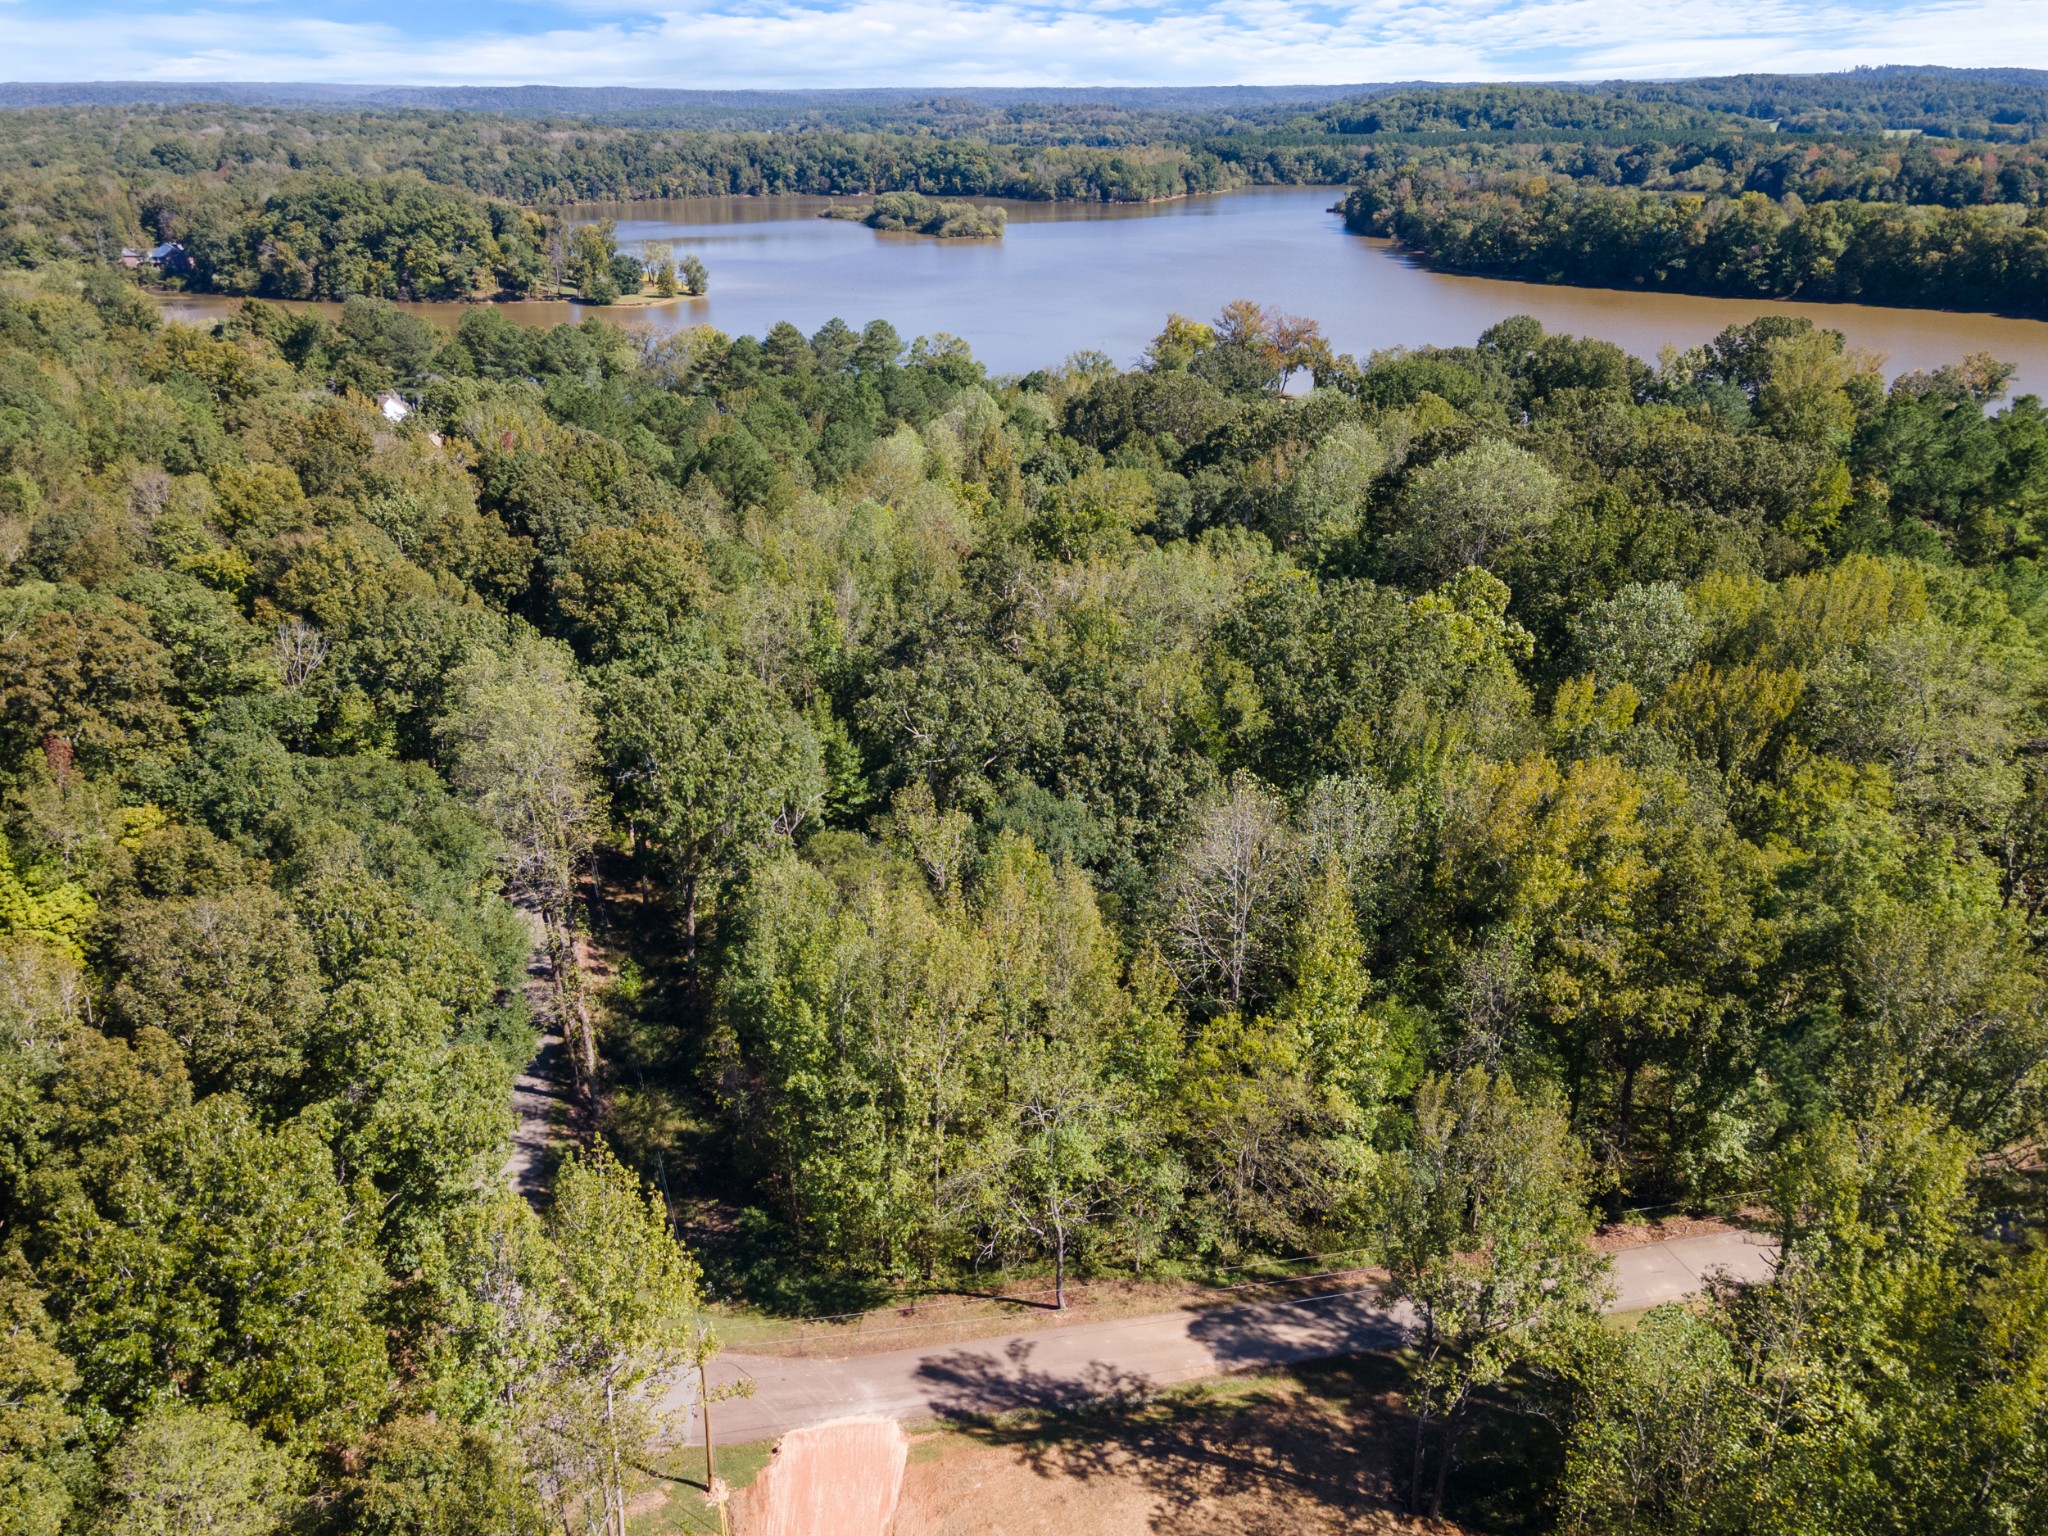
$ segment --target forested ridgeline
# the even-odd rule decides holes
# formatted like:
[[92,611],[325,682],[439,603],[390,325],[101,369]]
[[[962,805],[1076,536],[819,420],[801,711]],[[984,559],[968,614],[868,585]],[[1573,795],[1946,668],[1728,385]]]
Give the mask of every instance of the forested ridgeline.
[[[1141,87],[975,87],[936,93],[911,89],[726,90],[562,87],[367,86],[241,82],[0,82],[0,104],[6,107],[222,104],[251,108],[421,110],[578,119],[615,125],[722,130],[789,131],[817,127],[983,133],[988,136],[1053,131],[1127,131],[1131,123],[1250,127],[1284,121],[1341,100],[1348,116],[1370,98],[1400,98],[1383,120],[1409,130],[1443,126],[1448,112],[1470,129],[1463,101],[1498,102],[1525,124],[1538,112],[1550,126],[1585,124],[1578,114],[1593,110],[1613,122],[1613,108],[1558,103],[1560,92],[1614,99],[1636,112],[1630,123],[1722,114],[1775,123],[1789,132],[1919,131],[1957,138],[2025,138],[2048,121],[2048,70],[1887,66],[1811,75],[1753,74],[1688,79],[1465,87],[1392,83],[1313,86]],[[1486,126],[1502,126],[1497,108]]]
[[[842,326],[635,342],[597,322],[539,333],[476,309],[450,334],[364,298],[334,323],[254,305],[213,332],[167,327],[114,273],[56,268],[0,296],[0,1250],[0,1510],[23,1532],[139,1532],[173,1498],[229,1530],[595,1530],[651,1430],[640,1388],[702,1349],[696,1270],[637,1174],[595,1150],[570,1158],[541,1217],[502,1188],[510,1075],[532,1040],[516,986],[532,938],[512,899],[565,935],[594,862],[651,913],[644,962],[589,999],[605,1053],[588,1112],[625,1159],[716,1214],[688,1232],[725,1296],[793,1306],[820,1286],[1137,1272],[1368,1247],[1433,1323],[1411,1377],[1421,1505],[1481,1402],[1539,1408],[1558,1429],[1524,1469],[1531,1517],[1585,1530],[2017,1532],[2048,1518],[2048,1270],[2038,1178],[2048,1047],[2038,932],[2048,870],[2040,711],[2048,641],[2048,417],[1987,358],[1894,382],[1807,323],[1765,319],[1650,369],[1613,347],[1507,320],[1469,347],[1335,358],[1311,324],[1236,304],[1212,326],[1174,317],[1138,370],[1089,356],[1019,379],[991,379],[956,340]],[[1610,1333],[1592,1324],[1596,1212],[1761,1209],[1787,1247],[1777,1282]],[[416,407],[394,425],[371,402],[395,388]]]
[[1953,139],[2037,139],[2048,124],[2048,72],[2023,67],[1959,69],[1885,66],[1827,74],[1747,74],[1686,80],[1614,81],[1572,87],[1649,106],[1667,105],[1775,122],[1786,132],[1813,133],[1923,132]]
[[2034,144],[1999,146],[1978,142],[1868,136],[1804,139],[1778,135],[1723,131],[1671,134],[1630,144],[1603,134],[1599,139],[1529,143],[1471,142],[1413,150],[1404,144],[1371,145],[1359,163],[1359,185],[1378,190],[1406,174],[1426,186],[1516,184],[1538,176],[1553,187],[1603,187],[1726,199],[1756,194],[1802,206],[1835,201],[1920,205],[1952,209],[2011,205],[2030,210],[2048,203],[2048,154]]
[[[1124,202],[1149,201],[1241,186],[1251,174],[1166,133],[1057,131],[988,135],[830,129],[770,133],[655,129],[452,113],[319,113],[189,107],[173,109],[43,109],[0,116],[0,263],[17,266],[70,257],[111,261],[123,246],[165,240],[260,250],[266,240],[318,237],[322,229],[296,213],[294,203],[404,201],[403,209],[373,216],[391,225],[393,244],[445,243],[450,218],[482,229],[504,225],[515,207],[537,211],[564,203],[716,194],[868,194],[901,190],[941,198],[994,197]],[[238,292],[232,265],[209,258],[201,279]]]

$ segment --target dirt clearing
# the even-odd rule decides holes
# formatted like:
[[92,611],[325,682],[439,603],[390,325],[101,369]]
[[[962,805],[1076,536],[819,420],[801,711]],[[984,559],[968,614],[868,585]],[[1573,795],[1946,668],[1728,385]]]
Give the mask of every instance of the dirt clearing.
[[1283,1375],[1228,1379],[1169,1392],[1149,1402],[1088,1413],[925,1428],[914,1433],[894,1536],[1293,1536],[1333,1536],[1337,1533],[1461,1533],[1460,1525],[1408,1519],[1398,1508],[1391,1475],[1402,1449],[1392,1399],[1399,1377],[1386,1363],[1360,1359]]

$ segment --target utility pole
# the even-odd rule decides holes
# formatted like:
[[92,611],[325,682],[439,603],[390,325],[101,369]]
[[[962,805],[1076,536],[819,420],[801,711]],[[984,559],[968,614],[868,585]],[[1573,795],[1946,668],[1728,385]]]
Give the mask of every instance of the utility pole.
[[730,1536],[727,1500],[721,1497],[715,1470],[715,1453],[710,1412],[711,1395],[708,1389],[707,1366],[707,1352],[699,1349],[697,1363],[700,1392],[700,1412],[703,1426],[706,1470],[705,1481],[707,1499],[716,1508],[721,1536]]
[[715,1400],[753,1395],[754,1383],[750,1378],[731,1383],[714,1392],[708,1386],[708,1362],[717,1351],[717,1343],[706,1321],[699,1318],[693,1354],[699,1389],[699,1408],[704,1432],[706,1503],[716,1509],[721,1536],[730,1536],[729,1504],[732,1491],[717,1478],[714,1437],[709,1405]]

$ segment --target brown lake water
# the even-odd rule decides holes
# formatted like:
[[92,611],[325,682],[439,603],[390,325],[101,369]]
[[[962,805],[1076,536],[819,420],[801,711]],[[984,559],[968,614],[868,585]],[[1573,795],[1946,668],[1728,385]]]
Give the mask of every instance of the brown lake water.
[[[582,207],[579,216],[615,218],[625,248],[698,255],[710,271],[711,293],[700,299],[595,312],[568,302],[503,305],[513,319],[552,324],[596,312],[629,326],[668,329],[708,323],[733,334],[758,334],[785,318],[809,333],[834,315],[854,325],[886,318],[907,338],[938,332],[958,334],[994,372],[1023,372],[1091,348],[1130,365],[1172,311],[1206,319],[1232,299],[1245,298],[1318,320],[1338,350],[1358,354],[1398,346],[1465,344],[1505,315],[1531,313],[1550,330],[1606,338],[1653,362],[1663,345],[1690,346],[1763,313],[1796,313],[1845,332],[1851,345],[1883,353],[1894,372],[1927,369],[1985,350],[2019,367],[2013,390],[2048,394],[2048,322],[1939,311],[1722,299],[1522,283],[1429,272],[1380,241],[1349,235],[1330,207],[1342,193],[1333,188],[1273,188],[1143,206],[1011,203],[1008,234],[1000,241],[953,241],[877,233],[856,222],[822,219],[820,198],[708,198]],[[165,301],[173,319],[210,320],[238,301],[183,297]],[[415,310],[447,321],[462,305],[417,305]]]

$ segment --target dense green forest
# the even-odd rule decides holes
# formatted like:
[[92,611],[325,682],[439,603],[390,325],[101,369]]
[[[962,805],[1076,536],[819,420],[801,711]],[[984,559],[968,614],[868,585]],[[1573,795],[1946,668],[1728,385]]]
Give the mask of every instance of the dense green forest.
[[[2048,313],[2048,162],[2034,142],[2046,98],[2035,83],[2008,82],[1966,102],[1919,75],[1858,72],[1859,93],[1785,78],[1603,87],[1598,95],[1517,87],[1387,96],[1324,111],[1305,120],[1364,142],[1342,209],[1353,231],[1394,237],[1433,264],[1455,270],[1552,282],[1716,294]],[[1713,112],[1735,115],[1717,128],[1701,120]]]
[[[702,1296],[785,1309],[990,1271],[1138,1274],[1367,1245],[1433,1324],[1409,1387],[1430,1495],[1480,1398],[1540,1412],[1554,1436],[1523,1472],[1529,1516],[1579,1531],[2018,1532],[2048,1522],[2048,1262],[2038,1154],[2048,1100],[2048,780],[2041,760],[2048,637],[2048,414],[1987,357],[1888,383],[1828,330],[1767,318],[1650,369],[1615,348],[1507,319],[1467,347],[1339,358],[1309,323],[1235,304],[1211,325],[1173,316],[1139,369],[1088,356],[1017,379],[991,379],[958,341],[846,326],[635,341],[599,323],[530,332],[480,307],[449,334],[364,297],[333,322],[254,304],[211,332],[167,327],[116,273],[56,266],[0,290],[0,1462],[7,1530],[139,1533],[170,1499],[233,1531],[534,1531],[594,1524],[651,1428],[637,1387],[704,1350]],[[1777,1280],[1609,1333],[1592,1322],[1594,1218],[1666,1204],[1761,1211],[1786,1245]],[[538,1216],[503,1184],[511,1074],[532,1048],[536,1005],[570,1029],[590,1131]],[[597,927],[623,947],[609,984],[529,995],[524,969]],[[391,387],[417,403],[395,426],[370,401]]]
[[1357,167],[1362,186],[1381,189],[1403,174],[1422,181],[1482,185],[1540,175],[1553,185],[1579,184],[1728,199],[1757,192],[1773,199],[1797,198],[1801,204],[1839,201],[1926,205],[1947,208],[2014,204],[2031,210],[2048,201],[2048,156],[2034,145],[2006,146],[1915,138],[1846,137],[1811,140],[1750,133],[1684,133],[1626,143],[1627,135],[1541,142],[1497,143],[1474,138],[1448,146],[1371,145]]
[[1669,81],[1612,81],[1546,86],[1399,87],[1307,114],[1335,131],[1382,133],[1580,131],[1692,129],[1716,120],[1738,119],[1789,135],[1820,136],[1918,132],[1952,139],[2027,142],[2048,131],[2048,73],[2032,69],[1921,69],[1892,67],[1813,75],[1754,74]]
[[1391,236],[1446,269],[1573,283],[1752,297],[1787,297],[2048,314],[2048,161],[2036,151],[1928,143],[1801,146],[1733,139],[1630,147],[1542,145],[1372,154],[1343,202],[1348,226],[1357,232]]
[[[111,260],[124,244],[192,236],[258,251],[274,222],[297,216],[297,205],[382,198],[417,216],[394,221],[394,239],[404,242],[414,229],[439,240],[435,221],[454,216],[502,234],[513,205],[538,210],[569,202],[718,194],[869,194],[902,190],[948,200],[975,197],[1143,201],[1242,186],[1254,174],[1182,141],[1110,135],[1106,144],[1059,132],[1002,138],[917,132],[820,130],[789,133],[670,131],[444,113],[340,114],[185,108],[14,112],[0,119],[0,263],[17,266],[70,257]],[[235,281],[235,267],[223,262],[207,269],[225,287]]]
[[1820,75],[1750,74],[1682,81],[1608,82],[1585,88],[1644,103],[1666,103],[1778,122],[1788,131],[1819,132],[1919,131],[1955,138],[2035,139],[2048,129],[2048,74],[2033,68],[1938,69],[1891,66]]

